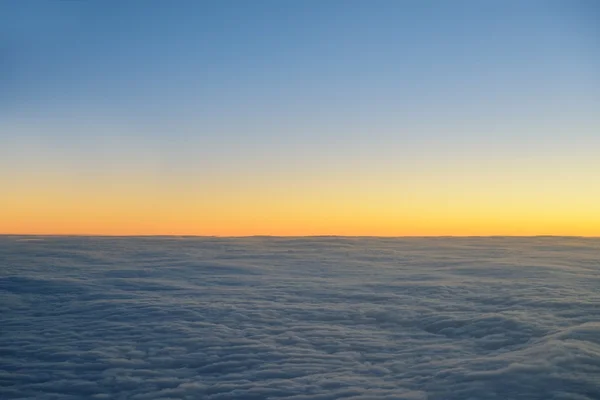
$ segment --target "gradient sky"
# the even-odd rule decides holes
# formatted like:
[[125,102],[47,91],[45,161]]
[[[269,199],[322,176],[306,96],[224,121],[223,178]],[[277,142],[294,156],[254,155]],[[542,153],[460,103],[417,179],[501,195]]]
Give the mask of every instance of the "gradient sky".
[[386,1],[382,0],[220,1],[83,1],[21,0],[0,2],[0,233],[83,234],[311,235],[600,235],[600,7],[597,1]]

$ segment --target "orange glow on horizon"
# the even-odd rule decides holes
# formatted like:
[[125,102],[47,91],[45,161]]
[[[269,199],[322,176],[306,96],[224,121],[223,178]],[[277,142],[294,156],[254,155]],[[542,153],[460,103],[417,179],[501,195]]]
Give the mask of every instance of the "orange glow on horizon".
[[96,177],[92,179],[67,179],[65,174],[56,173],[6,180],[5,191],[0,199],[0,234],[117,235],[282,236],[338,235],[343,236],[524,236],[546,235],[567,236],[600,236],[600,187],[589,184],[591,176],[571,174],[557,179],[554,170],[544,174],[533,168],[522,167],[512,172],[499,169],[497,173],[479,169],[443,171],[441,167],[419,173],[372,171],[361,176],[359,170],[336,174],[301,174],[286,176],[282,172],[249,180],[250,174],[212,175],[173,178],[148,174]]
[[438,208],[429,205],[419,206],[408,204],[369,209],[358,204],[323,204],[321,208],[304,207],[300,204],[283,203],[266,204],[262,207],[250,204],[224,204],[218,207],[213,204],[175,204],[171,207],[164,205],[136,203],[113,205],[97,202],[63,204],[49,203],[43,205],[24,202],[18,205],[13,204],[9,213],[5,204],[1,214],[2,223],[1,234],[112,235],[187,235],[210,236],[251,236],[255,235],[286,236],[336,235],[343,236],[506,236],[554,235],[563,236],[600,236],[600,218],[592,219],[588,213],[575,211],[552,216],[552,211],[528,208],[505,210],[494,210],[489,206],[478,210],[469,205]]

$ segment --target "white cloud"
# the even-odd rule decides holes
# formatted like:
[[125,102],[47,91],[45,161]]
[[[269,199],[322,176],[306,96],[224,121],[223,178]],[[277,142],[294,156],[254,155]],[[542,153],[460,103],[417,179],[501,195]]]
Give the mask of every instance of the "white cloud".
[[0,398],[52,399],[288,399],[292,400],[367,399],[443,400],[462,399],[553,399],[590,400],[600,398],[600,270],[598,262],[600,240],[568,238],[490,239],[260,238],[237,239],[193,238],[42,238],[33,242],[7,236],[0,239]]

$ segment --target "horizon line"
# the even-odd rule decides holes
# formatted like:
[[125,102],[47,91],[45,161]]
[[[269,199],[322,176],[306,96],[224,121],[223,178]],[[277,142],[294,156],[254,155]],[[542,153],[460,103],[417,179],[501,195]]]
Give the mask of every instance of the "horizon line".
[[0,233],[0,237],[30,236],[41,237],[90,237],[113,238],[150,238],[154,237],[159,238],[167,238],[171,237],[176,238],[186,237],[193,238],[215,238],[230,239],[241,238],[577,238],[600,239],[600,236],[574,235],[547,234],[531,235],[503,235],[499,234],[481,235],[338,235],[334,234],[294,235],[270,235],[266,234],[246,235],[207,235],[185,234],[126,234],[122,235],[116,234],[46,234],[24,233]]

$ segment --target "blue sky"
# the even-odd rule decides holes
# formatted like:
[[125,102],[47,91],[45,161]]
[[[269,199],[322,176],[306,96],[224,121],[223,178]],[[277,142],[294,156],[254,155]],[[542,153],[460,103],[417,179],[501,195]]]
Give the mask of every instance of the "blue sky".
[[467,160],[474,165],[486,159],[508,160],[533,154],[543,165],[559,154],[568,165],[582,155],[589,158],[599,139],[600,80],[599,33],[596,24],[600,8],[594,1],[456,1],[210,1],[23,1],[0,2],[0,154],[2,167],[18,174],[24,168],[71,170],[142,169],[165,182],[176,174],[230,169],[241,180],[245,174],[276,170],[299,174],[316,169],[342,168],[349,173],[377,174],[377,168],[410,168],[407,160],[456,165]]
[[5,79],[5,111],[23,111],[41,116],[77,113],[144,123],[186,124],[215,129],[227,129],[235,118],[270,132],[269,126],[312,120],[315,125],[334,124],[344,128],[366,118],[366,124],[419,126],[428,117],[450,121],[476,118],[489,122],[511,117],[520,120],[539,120],[542,113],[560,111],[579,120],[597,105],[598,45],[591,2],[446,2],[346,1],[258,2],[144,1],[32,1],[2,2],[2,27]]

